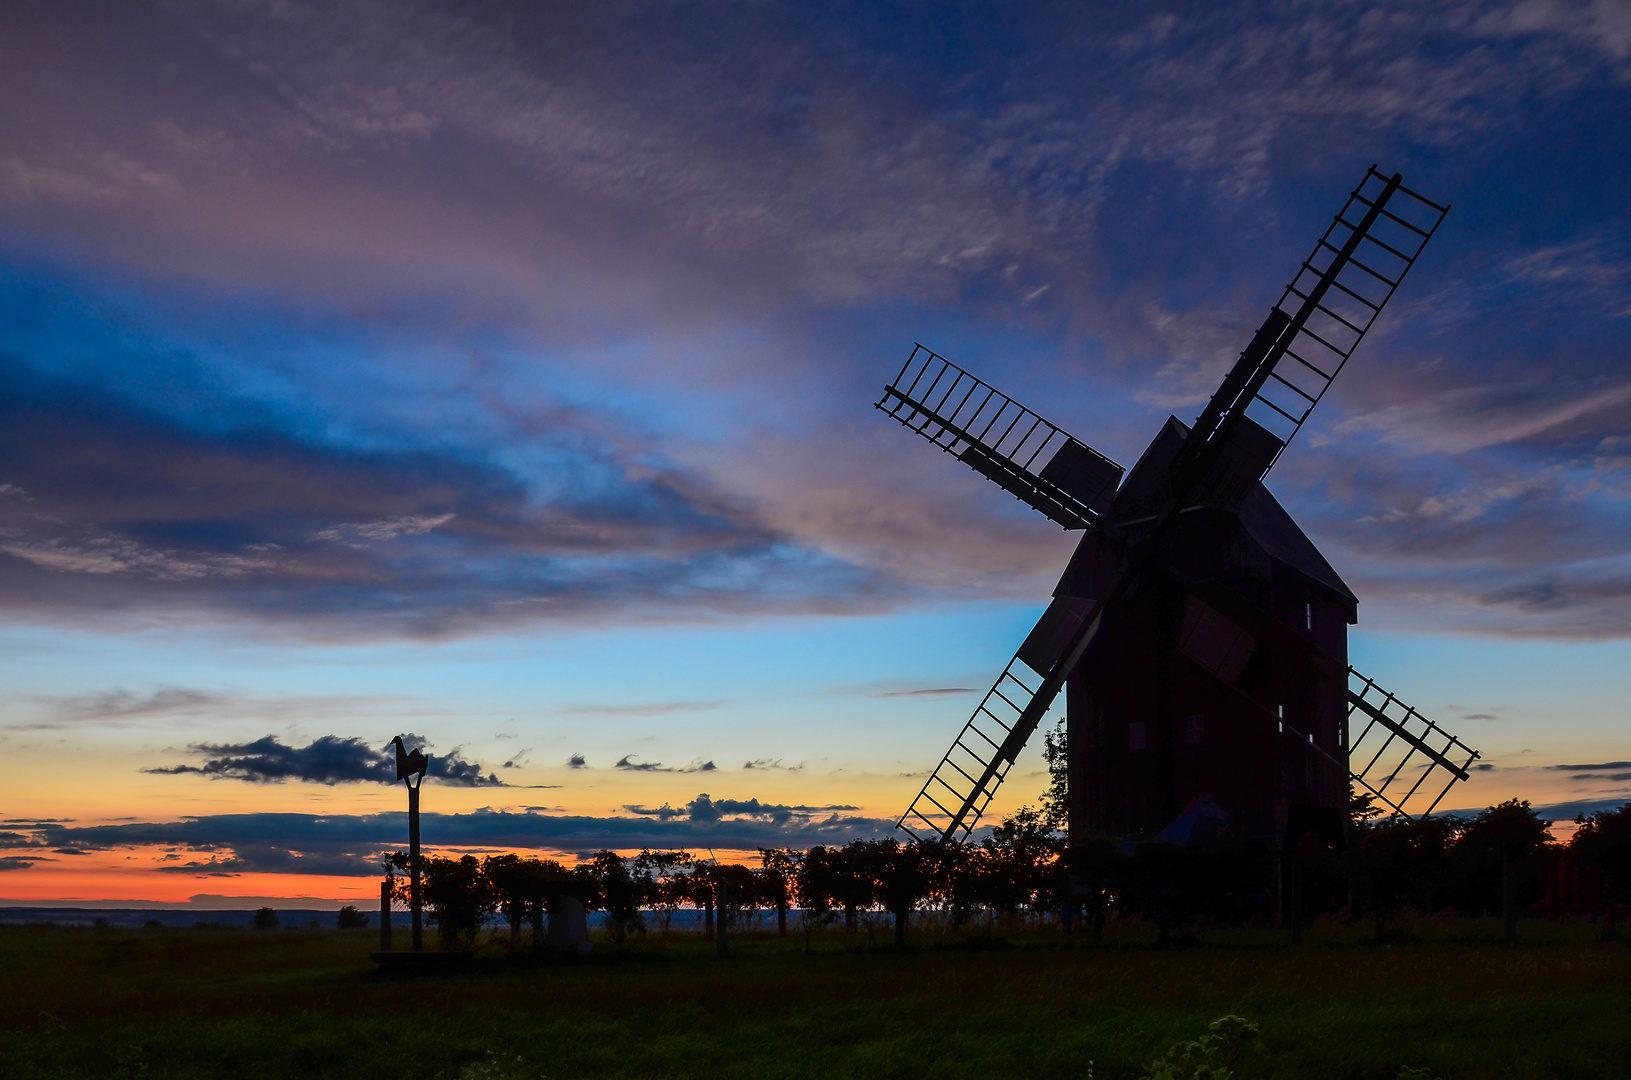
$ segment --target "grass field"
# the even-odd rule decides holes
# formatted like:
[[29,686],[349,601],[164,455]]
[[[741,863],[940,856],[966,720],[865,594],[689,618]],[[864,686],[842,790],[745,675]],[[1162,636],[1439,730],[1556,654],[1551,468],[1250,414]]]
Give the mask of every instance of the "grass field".
[[1383,945],[1364,932],[1324,930],[1294,949],[1280,934],[1215,932],[1203,943],[1157,950],[1139,930],[1113,932],[1100,948],[1044,930],[933,938],[902,954],[887,950],[888,935],[819,933],[809,954],[800,936],[736,938],[725,960],[695,937],[638,941],[619,952],[606,943],[581,962],[538,965],[506,957],[501,943],[486,944],[463,975],[429,980],[386,980],[375,975],[367,956],[374,934],[327,931],[142,931],[0,927],[0,1077],[655,1077],[1102,1078],[1134,1077],[1171,1043],[1203,1034],[1209,1020],[1234,1012],[1260,1025],[1265,1046],[1242,1061],[1240,1077],[1393,1078],[1406,1066],[1446,1079],[1631,1077],[1631,950],[1590,929],[1531,925],[1516,948],[1495,943],[1493,925],[1422,925],[1415,942]]

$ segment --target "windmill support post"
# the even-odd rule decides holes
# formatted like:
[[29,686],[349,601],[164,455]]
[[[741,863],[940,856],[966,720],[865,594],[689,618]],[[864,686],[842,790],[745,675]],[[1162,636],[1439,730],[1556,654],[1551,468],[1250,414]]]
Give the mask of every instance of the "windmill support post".
[[423,952],[422,929],[422,902],[420,856],[420,794],[418,786],[409,781],[405,781],[408,788],[409,812],[409,839],[410,895],[412,952]]
[[1286,863],[1289,877],[1288,901],[1292,945],[1300,945],[1302,940],[1303,877],[1301,861],[1294,852]]

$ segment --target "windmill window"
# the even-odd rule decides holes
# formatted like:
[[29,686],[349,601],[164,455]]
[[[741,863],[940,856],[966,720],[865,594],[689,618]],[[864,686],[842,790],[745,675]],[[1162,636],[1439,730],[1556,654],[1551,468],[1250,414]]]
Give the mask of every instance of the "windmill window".
[[1203,742],[1204,726],[1204,715],[1191,715],[1186,718],[1186,739],[1189,744],[1199,744]]
[[1276,711],[1278,719],[1278,729],[1281,734],[1285,731],[1284,718],[1284,704],[1276,706]]
[[1129,726],[1129,750],[1143,750],[1146,745],[1146,728],[1144,722],[1131,722]]
[[1313,627],[1312,625],[1313,621],[1312,605],[1311,601],[1305,603],[1305,630],[1311,632]]

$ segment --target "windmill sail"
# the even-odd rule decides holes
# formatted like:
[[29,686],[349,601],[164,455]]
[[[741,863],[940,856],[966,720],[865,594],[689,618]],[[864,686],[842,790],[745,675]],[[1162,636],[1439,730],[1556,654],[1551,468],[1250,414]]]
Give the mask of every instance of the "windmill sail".
[[1272,449],[1253,481],[1259,480],[1305,422],[1432,237],[1448,210],[1404,186],[1398,173],[1387,179],[1372,166],[1327,228],[1196,423],[1186,462],[1191,473],[1205,473],[1198,460],[1227,461],[1237,432]]
[[1067,529],[1083,529],[1097,520],[1114,494],[1122,476],[1123,468],[964,370],[921,345],[916,345],[904,367],[874,406],[954,456]]
[[[1104,609],[1131,591],[1179,510],[1200,501],[1228,507],[1254,488],[1307,418],[1449,211],[1404,187],[1398,174],[1385,178],[1372,166],[1345,203],[1187,435],[1170,469],[1170,499],[1147,523],[1141,558],[1127,565],[1107,593],[1085,610],[1061,606],[1068,598],[1057,598],[965,726],[896,827],[911,834],[937,831],[942,839],[968,835],[1080,659],[1099,633]],[[876,406],[960,458],[1070,529],[1096,523],[1106,503],[1077,498],[1046,476],[1062,450],[1085,446],[920,345]],[[1379,786],[1388,789],[1398,770]]]
[[1026,743],[1048,711],[1077,660],[1098,633],[1100,606],[1091,601],[1062,596],[1055,599],[984,698],[896,826],[916,839],[965,837],[970,833]]
[[1349,668],[1349,767],[1352,780],[1397,815],[1424,817],[1437,807],[1455,782],[1468,780],[1468,770],[1481,755],[1355,670]]

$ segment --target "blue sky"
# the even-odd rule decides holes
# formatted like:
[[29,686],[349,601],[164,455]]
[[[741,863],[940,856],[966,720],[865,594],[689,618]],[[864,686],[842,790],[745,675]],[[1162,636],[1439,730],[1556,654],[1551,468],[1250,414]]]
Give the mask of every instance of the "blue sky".
[[[874,413],[877,390],[921,340],[1128,466],[1169,413],[1191,419],[1368,164],[1454,208],[1416,268],[1268,483],[1361,598],[1355,662],[1479,748],[1495,767],[1465,792],[1465,806],[1512,795],[1587,807],[1631,796],[1618,771],[1551,768],[1623,761],[1631,459],[1631,228],[1623,179],[1631,165],[1631,13],[1623,3],[1096,5],[317,5],[244,2],[8,7],[0,41],[0,637],[11,699],[0,716],[9,818],[163,822],[216,813],[380,812],[398,797],[374,785],[266,784],[139,771],[207,759],[192,747],[417,733],[506,777],[516,788],[447,790],[450,813],[501,805],[610,821],[699,796],[830,810],[859,831],[892,817],[1024,634],[1069,552],[1070,536]],[[0,896],[51,897],[94,886],[65,876],[77,857],[23,845]],[[784,831],[812,821],[748,810],[734,819]],[[1003,799],[1033,797],[1030,760]]]

